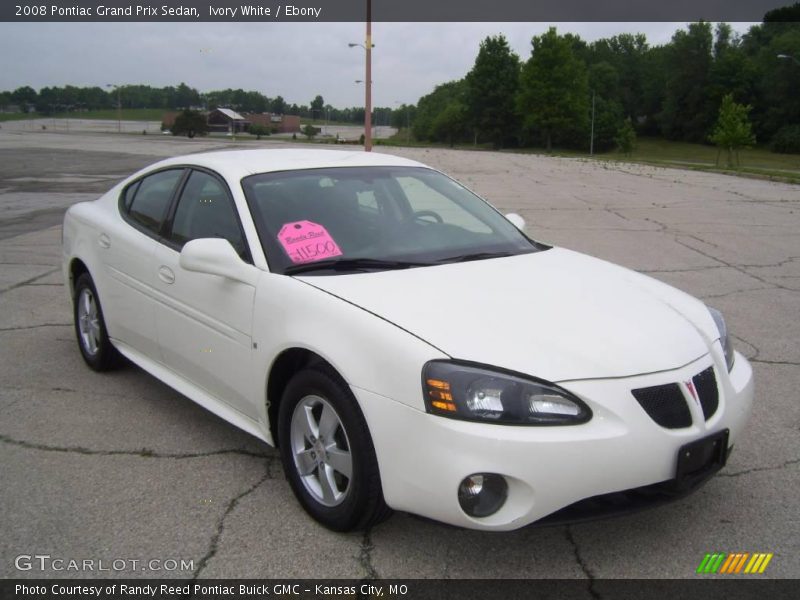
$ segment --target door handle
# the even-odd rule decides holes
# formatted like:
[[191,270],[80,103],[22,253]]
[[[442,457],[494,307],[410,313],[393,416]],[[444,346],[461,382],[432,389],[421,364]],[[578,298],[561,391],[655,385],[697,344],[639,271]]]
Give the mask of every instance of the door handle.
[[101,233],[98,238],[98,244],[101,248],[108,249],[111,245],[111,241],[108,235],[104,233]]
[[160,266],[158,270],[158,276],[164,283],[171,284],[175,282],[175,276],[173,271],[169,268],[165,266]]

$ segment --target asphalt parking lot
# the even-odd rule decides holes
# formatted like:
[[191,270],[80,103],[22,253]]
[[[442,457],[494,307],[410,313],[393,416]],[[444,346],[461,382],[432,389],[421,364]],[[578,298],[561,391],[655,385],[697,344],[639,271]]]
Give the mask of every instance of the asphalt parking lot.
[[[521,212],[533,237],[617,262],[688,291],[724,311],[739,350],[749,357],[755,369],[757,396],[751,423],[723,472],[689,498],[661,508],[612,520],[494,534],[455,529],[402,513],[365,534],[333,534],[314,523],[295,502],[274,451],[202,409],[132,365],[111,374],[96,374],[84,366],[75,344],[70,305],[60,275],[60,220],[67,205],[96,197],[123,176],[162,157],[237,144],[226,140],[184,140],[151,136],[0,130],[0,491],[0,577],[129,577],[518,578],[691,578],[706,552],[774,552],[764,577],[800,577],[800,187],[721,175],[612,163],[515,154],[399,148],[393,152],[421,160],[457,177],[503,210]],[[64,559],[127,560],[121,571],[16,570],[15,557],[36,554]],[[141,562],[154,560],[192,563],[176,570],[142,571]]]

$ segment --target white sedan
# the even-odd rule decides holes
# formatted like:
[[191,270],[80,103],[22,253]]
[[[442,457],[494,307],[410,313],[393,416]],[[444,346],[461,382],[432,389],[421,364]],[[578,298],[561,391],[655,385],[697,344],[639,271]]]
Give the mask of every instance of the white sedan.
[[483,200],[444,174],[414,161],[375,153],[305,150],[255,150],[206,153],[168,159],[132,175],[96,201],[73,205],[66,214],[63,232],[63,270],[71,294],[79,350],[91,369],[108,370],[123,356],[228,422],[280,449],[286,475],[298,500],[313,518],[335,530],[365,529],[398,509],[471,529],[511,530],[542,519],[578,519],[670,500],[695,488],[723,466],[748,417],[753,397],[752,369],[746,359],[734,351],[722,316],[693,297],[643,275],[566,249],[547,246],[525,236],[519,215],[503,216]]

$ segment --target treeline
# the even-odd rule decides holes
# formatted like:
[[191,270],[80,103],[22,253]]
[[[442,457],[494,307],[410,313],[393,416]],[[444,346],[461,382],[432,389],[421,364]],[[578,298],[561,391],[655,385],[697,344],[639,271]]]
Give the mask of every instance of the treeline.
[[[100,87],[78,87],[70,85],[62,87],[44,87],[37,91],[29,86],[20,87],[15,90],[0,92],[0,110],[6,110],[13,105],[24,111],[33,111],[46,115],[65,112],[110,109],[119,107],[125,109],[162,109],[166,110],[231,108],[239,112],[258,113],[289,114],[320,121],[326,120],[353,123],[364,123],[364,107],[339,109],[325,103],[322,96],[318,95],[306,105],[289,104],[281,95],[271,98],[257,91],[246,91],[242,89],[227,89],[202,93],[182,82],[179,86],[153,87],[146,85],[127,85]],[[389,125],[392,120],[392,108],[374,108],[373,119],[378,125]]]
[[0,91],[0,109],[6,110],[13,105],[26,112],[33,111],[43,114],[68,111],[99,110],[117,108],[119,102],[120,108],[139,108],[174,109],[196,107],[202,104],[201,93],[182,82],[180,85],[157,88],[145,85],[134,85],[79,87],[71,85],[60,87],[43,87],[38,92],[30,86],[24,86],[11,91]]
[[708,143],[726,95],[746,107],[758,144],[770,144],[777,150],[800,153],[800,3],[766,14],[764,21],[738,37],[727,24],[694,23],[674,34],[669,44],[650,47],[644,35],[623,34],[589,43],[572,34],[559,34],[555,28],[533,38],[531,55],[524,61],[511,51],[504,36],[487,37],[481,44],[473,68],[460,80],[443,83],[418,101],[412,130],[417,139],[445,143],[489,143],[497,147],[529,146],[589,149],[593,116],[595,150],[606,150],[618,145],[621,133],[632,127],[639,135],[658,136],[673,140]]

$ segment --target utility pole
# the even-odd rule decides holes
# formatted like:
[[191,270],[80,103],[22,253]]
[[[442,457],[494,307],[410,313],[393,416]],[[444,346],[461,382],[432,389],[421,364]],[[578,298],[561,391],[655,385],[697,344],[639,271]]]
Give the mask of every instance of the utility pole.
[[371,113],[372,109],[371,84],[372,84],[371,67],[371,51],[372,47],[371,28],[371,0],[366,0],[366,41],[365,45],[366,57],[365,100],[365,151],[370,152],[372,148]]

